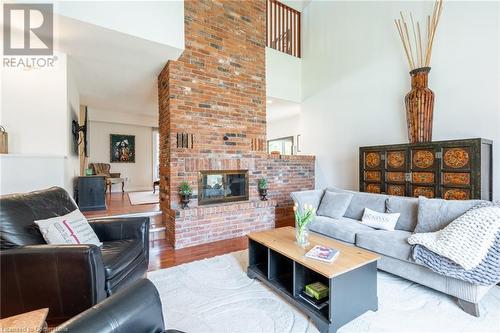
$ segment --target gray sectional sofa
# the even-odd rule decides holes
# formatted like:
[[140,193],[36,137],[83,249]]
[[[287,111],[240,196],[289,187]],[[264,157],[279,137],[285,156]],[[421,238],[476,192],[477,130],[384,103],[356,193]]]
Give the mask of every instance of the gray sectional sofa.
[[[456,297],[461,308],[468,313],[475,316],[479,316],[479,302],[492,286],[482,286],[435,273],[426,267],[413,262],[411,255],[411,247],[406,240],[416,229],[420,232],[440,228],[447,224],[481,201],[476,200],[464,201],[449,201],[438,199],[432,200],[356,192],[332,187],[325,190],[318,190],[295,192],[291,194],[294,201],[302,208],[305,203],[318,208],[326,191],[337,193],[352,193],[352,198],[343,217],[337,218],[332,218],[325,216],[316,216],[310,226],[311,231],[333,238],[342,242],[364,248],[380,254],[381,258],[378,262],[378,269],[394,274],[450,295]],[[365,208],[369,208],[375,211],[401,214],[394,231],[378,230],[360,223]]]

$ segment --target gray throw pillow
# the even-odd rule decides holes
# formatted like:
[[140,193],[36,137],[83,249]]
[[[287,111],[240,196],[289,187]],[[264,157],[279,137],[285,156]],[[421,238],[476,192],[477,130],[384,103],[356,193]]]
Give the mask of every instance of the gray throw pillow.
[[418,198],[400,197],[392,196],[387,199],[386,204],[386,213],[401,213],[400,217],[396,225],[395,230],[403,230],[413,232],[417,224],[418,218],[418,205],[419,201]]
[[317,215],[330,217],[333,218],[338,219],[343,217],[352,199],[353,195],[349,193],[334,193],[326,190],[318,209]]
[[462,201],[456,200],[432,199],[428,199],[424,197],[419,197],[418,212],[418,221],[414,233],[434,232],[442,229],[448,225],[448,224],[462,215],[467,211],[480,203],[485,202],[480,200],[466,200]]
[[353,219],[360,221],[364,213],[365,207],[381,213],[385,213],[387,195],[378,194],[345,190],[334,187],[330,187],[325,190],[328,191],[338,193],[348,193],[353,195],[350,203],[344,215],[345,217]]

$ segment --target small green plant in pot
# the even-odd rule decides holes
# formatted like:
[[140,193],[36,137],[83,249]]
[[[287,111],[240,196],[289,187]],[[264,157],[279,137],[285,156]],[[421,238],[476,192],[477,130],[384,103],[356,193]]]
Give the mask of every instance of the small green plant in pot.
[[182,181],[179,186],[178,188],[180,197],[181,197],[181,205],[182,209],[188,208],[188,204],[189,204],[192,193],[192,188],[190,185],[187,181]]
[[259,195],[262,201],[266,201],[267,200],[268,190],[268,183],[266,178],[262,177],[258,179],[258,187]]

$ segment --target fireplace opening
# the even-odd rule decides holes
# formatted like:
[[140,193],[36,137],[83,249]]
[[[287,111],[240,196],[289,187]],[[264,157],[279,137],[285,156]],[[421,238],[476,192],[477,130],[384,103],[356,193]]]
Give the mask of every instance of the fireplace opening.
[[201,171],[199,175],[198,192],[198,201],[199,205],[218,203],[237,201],[245,201],[249,199],[248,190],[248,170],[230,170],[226,171]]

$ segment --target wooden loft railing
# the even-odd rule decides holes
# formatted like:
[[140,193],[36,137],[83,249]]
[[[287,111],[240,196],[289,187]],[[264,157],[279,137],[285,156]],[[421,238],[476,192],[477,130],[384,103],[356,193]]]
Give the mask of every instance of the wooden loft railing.
[[301,17],[300,12],[283,4],[276,0],[267,0],[266,5],[267,9],[266,32],[266,46],[291,55],[300,58],[301,54],[300,37]]

